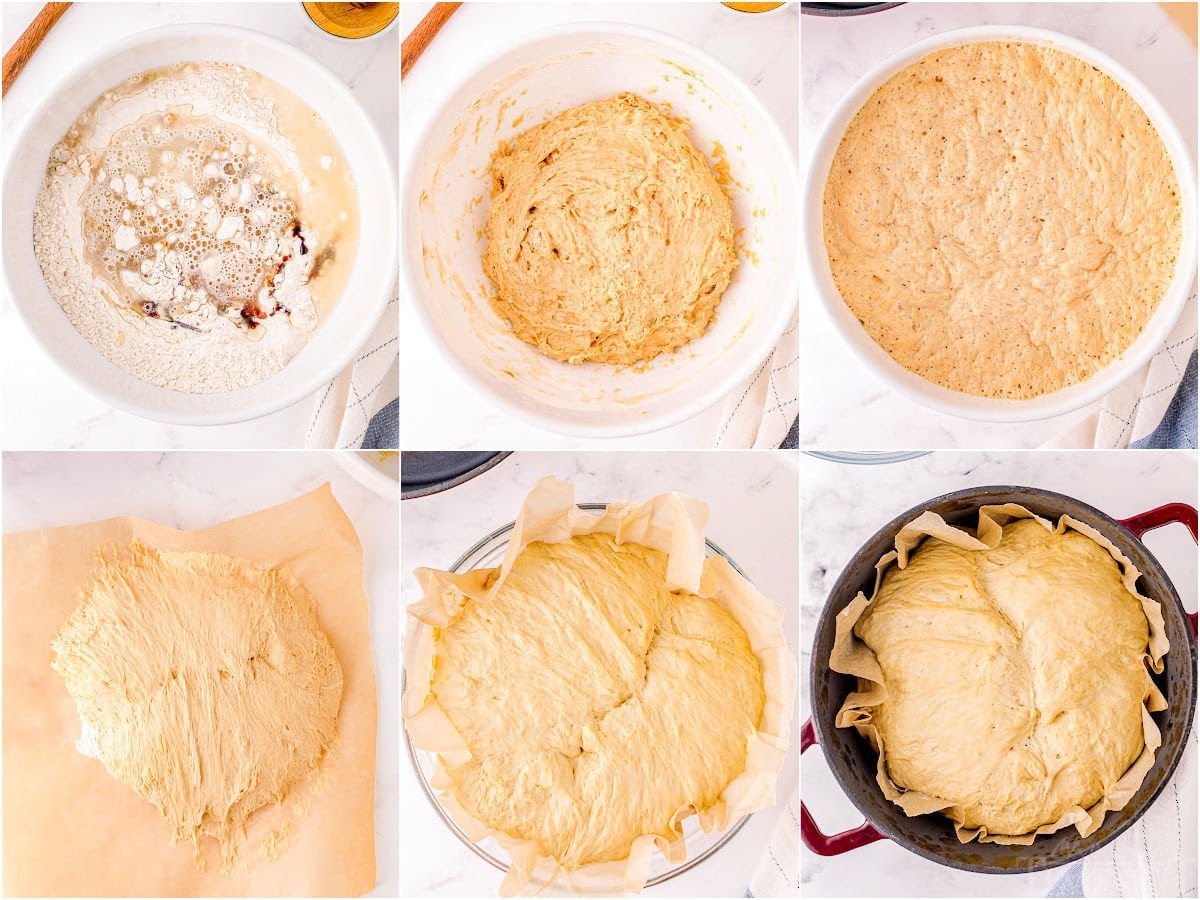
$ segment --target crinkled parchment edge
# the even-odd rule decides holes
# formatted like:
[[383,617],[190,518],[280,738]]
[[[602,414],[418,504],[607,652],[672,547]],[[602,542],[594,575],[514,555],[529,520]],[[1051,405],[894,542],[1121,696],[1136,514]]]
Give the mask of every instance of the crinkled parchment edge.
[[[553,477],[541,479],[522,504],[501,567],[456,574],[422,567],[415,572],[424,596],[407,609],[410,625],[405,645],[406,686],[402,713],[413,746],[438,755],[432,783],[445,810],[473,842],[492,837],[512,859],[500,891],[504,897],[522,892],[532,882],[546,886],[558,880],[594,891],[599,886],[630,892],[640,891],[648,877],[654,845],[674,864],[686,858],[682,821],[695,812],[704,831],[724,830],[743,816],[774,804],[775,782],[789,747],[790,718],[796,689],[796,664],[782,629],[783,609],[761,594],[720,556],[705,559],[704,527],[708,517],[706,504],[678,493],[664,493],[644,503],[613,504],[597,517],[576,507],[574,485]],[[553,858],[542,855],[536,842],[497,831],[475,818],[456,801],[449,771],[471,759],[470,751],[431,692],[437,629],[452,622],[468,602],[488,602],[495,594],[522,549],[532,541],[559,542],[596,531],[613,535],[618,543],[636,543],[668,554],[667,586],[712,599],[740,623],[762,668],[765,702],[758,733],[748,742],[746,768],[726,786],[714,806],[699,811],[686,804],[671,817],[672,838],[649,833],[635,838],[627,859],[586,865],[572,872],[564,871]]]
[[853,633],[856,624],[878,592],[885,571],[894,563],[901,569],[907,565],[909,554],[928,536],[967,550],[988,550],[999,545],[1004,524],[1020,519],[1033,519],[1048,530],[1059,535],[1070,529],[1085,535],[1108,551],[1121,568],[1123,585],[1140,602],[1149,626],[1149,641],[1143,658],[1155,673],[1163,671],[1163,658],[1169,649],[1160,603],[1139,593],[1136,586],[1140,573],[1114,544],[1090,526],[1064,514],[1055,525],[1018,504],[1011,504],[980,506],[976,537],[951,525],[934,512],[928,510],[900,529],[895,538],[895,548],[877,561],[875,586],[869,599],[862,591],[836,616],[836,632],[829,663],[832,670],[858,678],[858,690],[848,695],[837,715],[836,727],[854,727],[878,751],[877,781],[885,796],[911,816],[940,812],[953,821],[958,839],[965,844],[973,839],[1001,844],[1029,845],[1038,837],[1074,825],[1083,838],[1098,830],[1107,811],[1122,809],[1138,790],[1153,765],[1156,750],[1161,746],[1161,733],[1150,714],[1167,708],[1166,700],[1152,681],[1143,700],[1142,718],[1145,745],[1140,755],[1104,796],[1088,809],[1075,806],[1054,822],[1022,835],[989,834],[985,828],[964,828],[959,809],[946,799],[903,788],[892,781],[886,767],[886,750],[872,722],[871,710],[888,696],[876,655]]

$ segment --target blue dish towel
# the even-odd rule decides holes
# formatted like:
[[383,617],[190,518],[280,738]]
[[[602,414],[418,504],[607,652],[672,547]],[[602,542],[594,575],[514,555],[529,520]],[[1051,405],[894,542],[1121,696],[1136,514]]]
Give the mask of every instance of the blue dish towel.
[[399,448],[398,434],[399,430],[398,415],[398,397],[378,411],[371,419],[361,445],[363,449],[395,450]]
[[1054,885],[1047,896],[1053,898],[1080,898],[1084,897],[1082,880],[1083,862],[1078,862],[1069,866],[1062,878]]
[[783,442],[780,446],[781,449],[798,449],[798,427],[799,421],[798,416],[793,422]]
[[1195,350],[1191,355],[1179,387],[1161,423],[1147,436],[1130,444],[1133,449],[1197,449],[1197,354]]

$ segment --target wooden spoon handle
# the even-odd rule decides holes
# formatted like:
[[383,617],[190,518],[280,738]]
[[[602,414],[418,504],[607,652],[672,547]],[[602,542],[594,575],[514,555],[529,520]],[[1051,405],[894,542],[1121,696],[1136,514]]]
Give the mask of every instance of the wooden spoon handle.
[[403,41],[401,55],[401,78],[405,76],[412,66],[425,50],[439,31],[462,4],[461,2],[438,2]]
[[53,2],[45,4],[26,29],[3,56],[3,95],[7,94],[11,86],[24,68],[51,29],[72,4],[68,2]]

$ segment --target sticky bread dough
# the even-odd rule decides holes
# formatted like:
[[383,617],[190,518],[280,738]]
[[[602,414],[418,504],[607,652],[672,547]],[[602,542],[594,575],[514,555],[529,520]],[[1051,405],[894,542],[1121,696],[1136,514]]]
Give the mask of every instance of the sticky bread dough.
[[759,727],[764,705],[763,673],[740,624],[713,601],[666,587],[667,554],[632,543],[617,544],[609,534],[595,533],[557,542],[526,545],[491,603],[471,602],[452,623],[438,631],[432,693],[470,749],[470,761],[449,771],[456,800],[486,826],[534,841],[565,869],[628,857],[633,840],[643,834],[673,835],[679,809],[707,810],[747,764],[747,747]]
[[901,568],[891,567],[853,630],[877,657],[887,698],[871,709],[871,720],[886,751],[885,767],[896,787],[939,799],[962,829],[983,829],[989,835],[1025,835],[1058,821],[1072,810],[1088,809],[1109,793],[1143,751],[1143,699],[1158,694],[1143,663],[1149,637],[1147,617],[1106,548],[1078,531],[1052,532],[1033,518],[1006,525],[995,549],[969,550],[928,537]]
[[250,817],[261,807],[284,800],[314,771],[334,740],[343,686],[342,669],[330,643],[317,622],[315,599],[286,567],[265,569],[224,554],[161,551],[135,541],[124,555],[103,556],[77,607],[54,640],[54,665],[78,707],[86,735],[109,773],[156,806],[169,825],[174,840],[192,842],[198,853],[201,836],[213,837],[220,845],[223,871],[233,868]]
[[977,396],[1014,399],[1034,398],[1085,380],[1129,348],[1146,327],[1170,285],[1183,234],[1178,182],[1165,145],[1143,109],[1120,85],[1082,59],[1049,47],[1013,41],[972,43],[931,53],[896,74],[870,96],[846,129],[830,169],[823,197],[824,240],[832,277],[843,300],[873,340],[901,366],[943,387]]
[[519,135],[511,146],[501,147],[492,160],[493,195],[485,226],[484,271],[495,285],[494,308],[520,338],[552,358],[569,363],[633,364],[676,349],[704,334],[736,266],[732,207],[702,155],[690,143],[682,123],[669,119],[644,98],[623,94],[571,109]]

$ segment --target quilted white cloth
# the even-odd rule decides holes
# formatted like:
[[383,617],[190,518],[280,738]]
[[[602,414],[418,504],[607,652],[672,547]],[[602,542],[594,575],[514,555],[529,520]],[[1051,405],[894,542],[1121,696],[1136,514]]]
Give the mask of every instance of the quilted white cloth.
[[398,299],[393,296],[372,334],[355,360],[323,389],[317,393],[304,444],[306,448],[356,449],[360,447],[372,415],[399,395],[398,367]]
[[775,349],[750,378],[724,400],[720,428],[714,442],[715,448],[777,448],[783,442],[797,414],[799,387],[798,312],[780,339]]
[[799,787],[796,788],[780,816],[763,858],[751,882],[747,895],[753,897],[797,897],[800,891],[799,868]]
[[1153,804],[1136,823],[1111,843],[1084,858],[1082,880],[1084,897],[1172,898],[1197,896],[1197,743],[1200,738],[1194,728],[1183,758],[1173,778]]
[[1140,374],[1131,378],[1108,395],[1102,403],[1043,446],[1051,448],[1126,448],[1132,441],[1145,437],[1159,425],[1179,386],[1187,363],[1197,343],[1197,296],[1194,284],[1183,313],[1162,347]]

